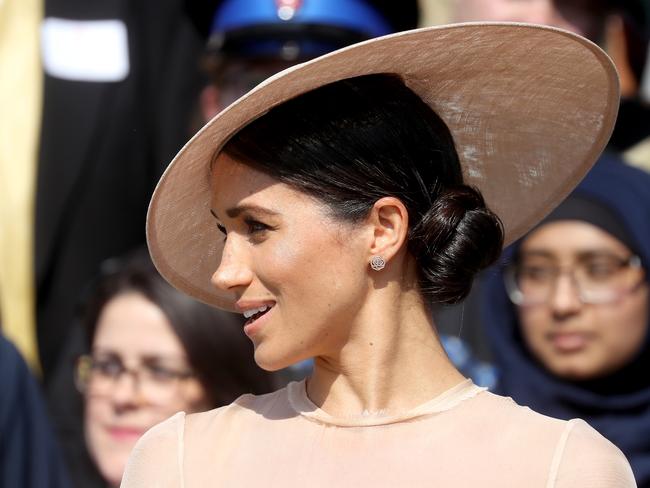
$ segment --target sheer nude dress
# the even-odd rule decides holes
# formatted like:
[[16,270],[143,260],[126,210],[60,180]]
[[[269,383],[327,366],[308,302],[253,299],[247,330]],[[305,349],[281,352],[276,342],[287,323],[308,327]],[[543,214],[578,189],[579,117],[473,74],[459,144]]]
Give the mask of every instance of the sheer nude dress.
[[636,486],[629,464],[621,451],[581,420],[561,421],[538,414],[505,398],[487,392],[467,380],[417,408],[399,415],[376,413],[336,418],[319,409],[307,398],[304,382],[295,382],[276,392],[261,396],[245,395],[231,405],[203,413],[186,416],[181,411],[145,434],[133,451],[121,487],[171,488],[240,487],[352,487],[593,488],[627,488]]

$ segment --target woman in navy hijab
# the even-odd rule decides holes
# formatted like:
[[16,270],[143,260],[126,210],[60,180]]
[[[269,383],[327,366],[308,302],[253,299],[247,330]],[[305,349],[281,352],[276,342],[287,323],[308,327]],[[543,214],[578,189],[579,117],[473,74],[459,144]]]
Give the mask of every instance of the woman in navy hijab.
[[584,419],[621,449],[630,462],[640,488],[650,488],[650,284],[650,174],[623,164],[610,156],[602,158],[570,197],[529,234],[505,252],[502,265],[488,276],[483,296],[483,315],[500,374],[498,392],[549,416],[567,419],[578,417]]

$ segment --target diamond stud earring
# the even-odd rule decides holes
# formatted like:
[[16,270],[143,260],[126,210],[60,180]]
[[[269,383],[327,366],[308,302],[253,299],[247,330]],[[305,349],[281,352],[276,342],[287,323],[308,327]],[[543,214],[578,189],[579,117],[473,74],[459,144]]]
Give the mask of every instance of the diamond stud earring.
[[385,261],[381,256],[377,255],[376,255],[374,256],[373,256],[370,262],[370,266],[374,271],[378,271],[382,270],[385,266]]

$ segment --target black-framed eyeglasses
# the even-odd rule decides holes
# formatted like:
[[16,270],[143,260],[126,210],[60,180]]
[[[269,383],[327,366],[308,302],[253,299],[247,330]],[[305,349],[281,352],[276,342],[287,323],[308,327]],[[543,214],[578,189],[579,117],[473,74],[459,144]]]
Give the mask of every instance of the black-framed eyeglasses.
[[109,396],[119,381],[126,375],[131,376],[141,395],[153,401],[165,401],[173,396],[176,392],[176,387],[180,381],[186,380],[195,376],[190,369],[177,367],[165,364],[161,358],[149,358],[132,368],[127,367],[119,356],[114,354],[106,355],[83,355],[78,358],[75,370],[75,382],[79,391],[89,396]]

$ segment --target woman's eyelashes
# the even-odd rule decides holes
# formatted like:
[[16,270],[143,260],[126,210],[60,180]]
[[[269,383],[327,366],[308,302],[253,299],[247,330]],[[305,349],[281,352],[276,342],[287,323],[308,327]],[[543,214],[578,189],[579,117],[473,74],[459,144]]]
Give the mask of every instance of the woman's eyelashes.
[[263,240],[266,236],[267,231],[272,230],[272,227],[251,217],[244,218],[244,222],[247,227],[247,233],[250,239],[255,241],[259,241]]
[[223,241],[224,243],[227,239],[227,231],[224,225],[217,223],[217,228],[223,235]]
[[[260,241],[264,239],[266,232],[274,229],[273,227],[254,218],[250,217],[246,217],[241,220],[243,221],[245,234],[252,240],[256,241]],[[224,236],[225,241],[227,238],[228,231],[224,225],[220,223],[217,223],[217,228]]]

